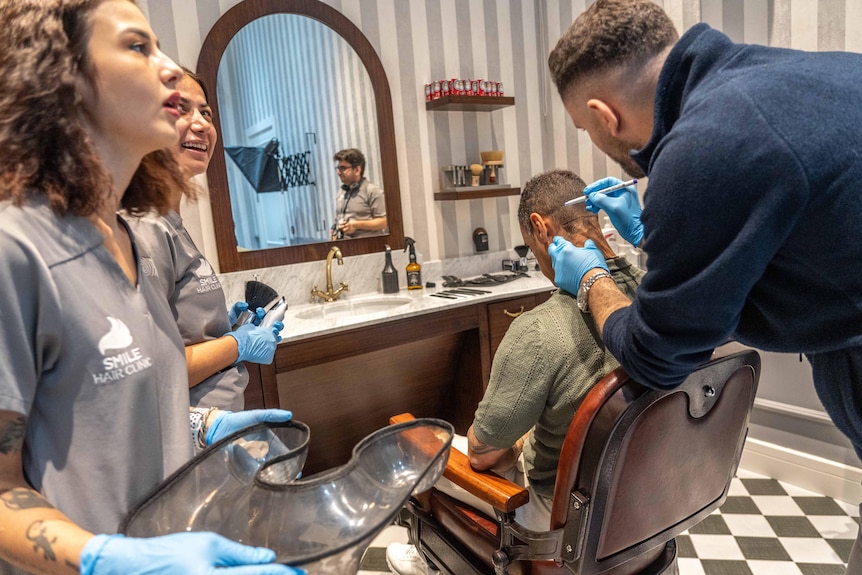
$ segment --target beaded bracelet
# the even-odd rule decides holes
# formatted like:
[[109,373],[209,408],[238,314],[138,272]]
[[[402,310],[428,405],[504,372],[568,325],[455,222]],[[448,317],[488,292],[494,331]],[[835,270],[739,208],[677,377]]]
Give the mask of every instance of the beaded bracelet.
[[208,418],[213,408],[206,408],[192,407],[190,410],[190,429],[193,442],[196,447],[203,449],[207,447],[205,438],[206,424]]

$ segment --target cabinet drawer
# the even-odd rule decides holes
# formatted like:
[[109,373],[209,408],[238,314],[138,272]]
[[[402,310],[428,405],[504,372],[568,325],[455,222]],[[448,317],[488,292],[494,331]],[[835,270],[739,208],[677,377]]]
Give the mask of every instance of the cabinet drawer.
[[525,312],[537,306],[535,293],[530,295],[488,304],[487,308],[489,328],[489,337],[491,357],[493,359],[495,352],[506,332],[509,326],[516,317]]

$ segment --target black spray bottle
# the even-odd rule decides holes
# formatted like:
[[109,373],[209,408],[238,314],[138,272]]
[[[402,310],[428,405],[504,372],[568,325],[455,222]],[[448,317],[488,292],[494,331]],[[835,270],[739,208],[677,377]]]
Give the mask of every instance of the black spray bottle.
[[391,257],[391,249],[389,245],[385,245],[385,266],[382,272],[382,281],[383,293],[398,293],[399,289],[397,272],[393,265]]
[[415,240],[405,236],[404,240],[406,243],[405,251],[409,250],[409,262],[406,267],[407,287],[408,290],[419,289],[423,288],[421,274],[421,266],[417,261],[415,250]]

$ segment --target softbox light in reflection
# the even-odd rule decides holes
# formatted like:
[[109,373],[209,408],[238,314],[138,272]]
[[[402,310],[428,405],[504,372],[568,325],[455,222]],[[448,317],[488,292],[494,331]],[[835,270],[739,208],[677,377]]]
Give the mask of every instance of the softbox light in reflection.
[[283,188],[279,177],[280,171],[278,152],[279,143],[277,139],[272,139],[265,148],[237,146],[224,147],[225,150],[257,193],[281,191]]

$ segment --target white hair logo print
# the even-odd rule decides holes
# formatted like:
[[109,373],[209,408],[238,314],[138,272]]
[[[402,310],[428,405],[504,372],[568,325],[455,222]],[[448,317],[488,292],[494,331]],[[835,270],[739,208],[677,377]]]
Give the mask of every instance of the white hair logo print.
[[213,276],[214,270],[206,259],[201,258],[198,266],[195,272],[197,276],[201,278]]
[[94,383],[98,385],[117,382],[126,378],[147,370],[153,366],[152,358],[144,354],[141,348],[134,346],[134,340],[131,332],[127,325],[119,319],[111,317],[106,317],[110,325],[109,331],[99,340],[98,348],[102,356],[101,365],[92,374]]
[[133,339],[130,330],[121,320],[107,316],[107,319],[110,324],[110,331],[100,339],[98,346],[100,353],[104,356],[108,350],[121,349],[127,348],[133,343]]
[[197,293],[201,294],[221,289],[221,285],[218,277],[209,263],[205,258],[201,258],[197,267],[194,272],[198,279],[198,285],[196,289]]

